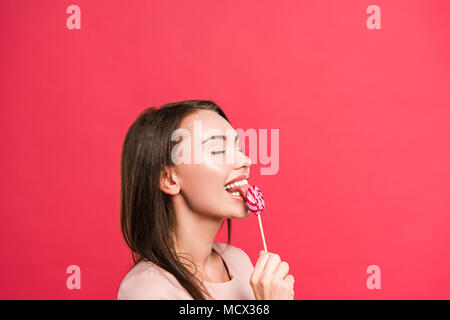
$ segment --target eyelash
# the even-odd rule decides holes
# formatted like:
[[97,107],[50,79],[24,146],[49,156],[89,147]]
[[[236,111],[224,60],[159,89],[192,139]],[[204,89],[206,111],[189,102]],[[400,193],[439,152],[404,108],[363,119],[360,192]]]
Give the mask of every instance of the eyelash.
[[[224,151],[216,151],[210,152],[215,155],[223,153],[225,153],[225,149]],[[238,151],[242,152],[245,150],[241,149],[238,149]]]

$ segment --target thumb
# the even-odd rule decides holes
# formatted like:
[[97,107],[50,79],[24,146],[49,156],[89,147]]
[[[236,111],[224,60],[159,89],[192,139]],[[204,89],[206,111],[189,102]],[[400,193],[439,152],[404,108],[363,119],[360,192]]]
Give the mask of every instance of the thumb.
[[261,250],[259,254],[260,256],[266,251],[263,250]]

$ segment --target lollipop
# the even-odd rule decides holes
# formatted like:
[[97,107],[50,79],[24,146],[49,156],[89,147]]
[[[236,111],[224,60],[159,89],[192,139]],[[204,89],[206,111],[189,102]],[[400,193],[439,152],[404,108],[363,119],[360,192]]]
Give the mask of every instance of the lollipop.
[[258,215],[263,211],[265,206],[264,199],[264,198],[261,191],[260,190],[257,186],[249,186],[246,196],[247,203],[250,210],[252,212]]
[[258,187],[256,186],[252,186],[250,185],[247,190],[246,195],[246,199],[247,205],[250,211],[252,212],[258,217],[260,229],[263,241],[265,251],[267,254],[267,248],[264,235],[261,219],[260,213],[264,210],[265,206],[264,198],[262,193]]

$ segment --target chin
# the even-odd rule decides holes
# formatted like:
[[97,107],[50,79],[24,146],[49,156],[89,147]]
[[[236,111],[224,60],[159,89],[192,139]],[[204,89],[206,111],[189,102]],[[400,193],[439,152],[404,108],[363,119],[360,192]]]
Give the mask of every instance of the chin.
[[231,214],[226,218],[235,219],[243,219],[247,218],[250,215],[251,211],[250,213],[249,209],[245,208],[246,209],[239,212]]
[[231,198],[231,202],[227,201],[227,203],[223,205],[230,209],[227,209],[227,214],[226,218],[233,219],[243,219],[247,218],[250,214],[250,210],[248,208],[247,204],[241,199],[236,200]]

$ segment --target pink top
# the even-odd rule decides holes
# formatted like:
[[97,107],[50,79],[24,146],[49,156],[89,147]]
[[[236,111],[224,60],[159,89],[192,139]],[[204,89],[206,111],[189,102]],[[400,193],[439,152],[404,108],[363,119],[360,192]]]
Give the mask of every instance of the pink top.
[[[191,300],[193,299],[185,288],[181,286],[177,279],[170,273],[156,265],[147,261],[140,261],[130,270],[121,283],[118,294],[118,300]],[[215,300],[256,300],[250,284],[250,278],[254,268],[249,257],[243,250],[231,245],[228,246],[224,243],[214,242],[213,247],[217,253],[221,256],[228,270],[231,280],[220,283],[212,283],[204,281],[202,282]]]

